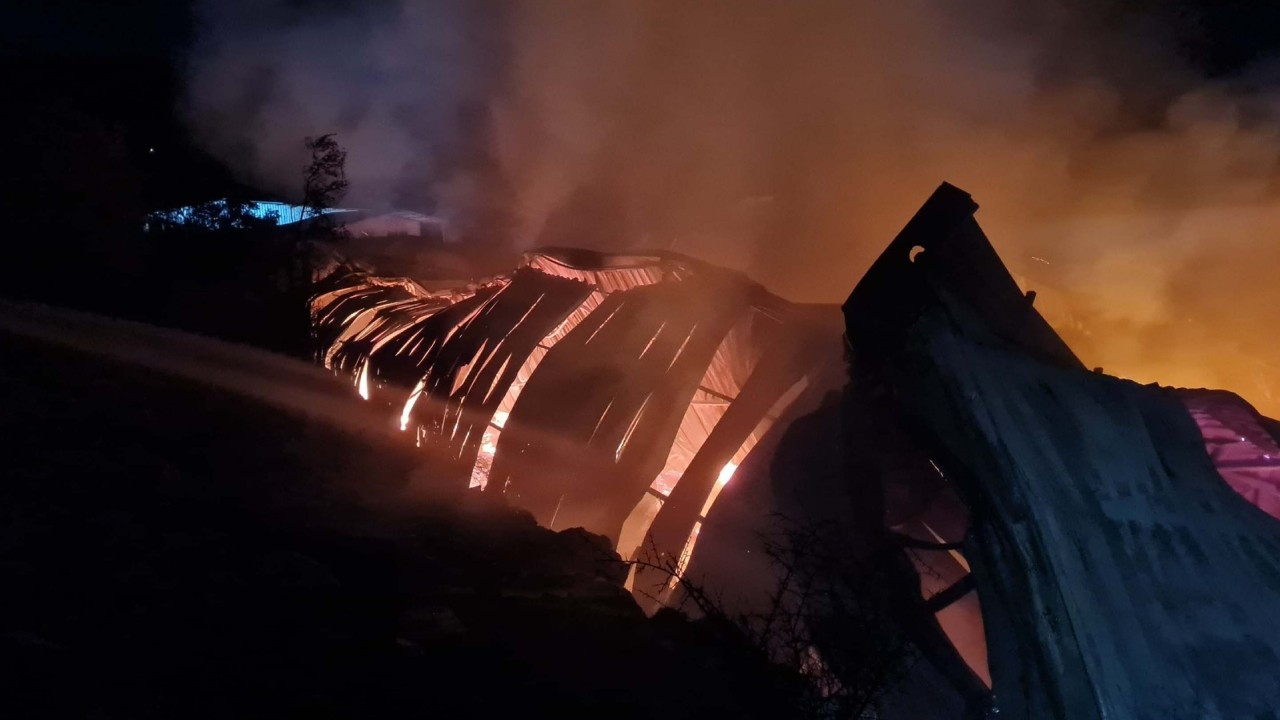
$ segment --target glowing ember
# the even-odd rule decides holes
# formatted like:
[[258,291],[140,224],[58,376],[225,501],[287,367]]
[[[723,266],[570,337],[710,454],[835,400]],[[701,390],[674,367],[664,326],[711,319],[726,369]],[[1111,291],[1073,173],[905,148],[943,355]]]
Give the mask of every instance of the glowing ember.
[[738,464],[730,461],[722,468],[718,476],[717,483],[718,487],[723,487],[731,480],[738,467]]
[[712,489],[702,507],[700,515],[704,518],[706,517],[721,491],[730,481],[738,468],[738,464],[732,461],[730,461],[723,466],[717,478],[716,484]]
[[360,395],[364,400],[368,400],[370,396],[369,392],[368,375],[369,363],[366,361],[361,367],[358,378],[358,391]]
[[401,431],[407,430],[408,425],[412,410],[425,387],[425,380],[420,380],[415,387],[405,404],[402,411],[400,421],[400,427]]
[[703,523],[700,521],[695,523],[683,549],[677,561],[676,567],[676,571],[672,576],[667,587],[673,588],[677,585],[685,570],[692,556]]
[[498,437],[509,416],[509,411],[498,410],[492,419],[491,423],[482,436],[476,463],[472,472],[469,487],[484,489],[487,485],[494,455],[496,453]]
[[496,445],[499,432],[496,428],[490,427],[484,432],[476,462],[471,475],[469,487],[484,489],[487,485],[494,455],[496,451]]

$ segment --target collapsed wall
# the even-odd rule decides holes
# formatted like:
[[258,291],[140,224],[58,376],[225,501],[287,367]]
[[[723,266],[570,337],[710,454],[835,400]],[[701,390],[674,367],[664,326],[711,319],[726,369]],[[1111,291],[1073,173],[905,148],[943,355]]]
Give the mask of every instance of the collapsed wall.
[[[1222,452],[1214,458],[1213,407],[1201,398],[1090,372],[1062,344],[1009,277],[972,217],[977,207],[967,194],[945,184],[899,235],[855,289],[845,306],[848,336],[859,361],[858,376],[883,384],[892,394],[897,413],[958,487],[971,515],[964,548],[981,599],[993,684],[1003,714],[1014,718],[1280,718],[1280,637],[1273,616],[1280,603],[1280,525],[1259,506],[1266,493],[1244,494],[1244,478],[1228,478]],[[1249,428],[1254,447],[1275,445],[1259,421]],[[1243,427],[1217,404],[1219,425]]]

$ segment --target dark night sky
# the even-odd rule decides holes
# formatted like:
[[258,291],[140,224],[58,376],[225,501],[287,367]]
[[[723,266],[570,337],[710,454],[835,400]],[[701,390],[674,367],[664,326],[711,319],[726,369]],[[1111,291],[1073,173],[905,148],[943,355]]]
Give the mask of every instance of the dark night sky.
[[[157,58],[178,57],[193,33],[190,10],[193,0],[131,0],[120,3],[107,3],[84,0],[25,0],[6,7],[6,21],[0,28],[0,45],[8,55],[31,55],[82,58],[141,56]],[[1157,23],[1175,28],[1190,53],[1212,74],[1228,73],[1280,51],[1280,4],[1248,0],[1076,0],[1091,3],[1120,23]]]
[[[100,3],[71,0],[24,0],[6,8],[5,23],[0,24],[0,58],[6,90],[16,108],[31,108],[27,116],[7,116],[4,129],[21,145],[33,126],[47,121],[30,119],[50,112],[54,118],[67,116],[49,108],[75,108],[69,112],[123,137],[130,163],[143,188],[144,204],[166,204],[198,197],[217,187],[232,184],[227,172],[190,144],[177,111],[184,52],[192,36],[191,3],[184,0],[132,0],[120,3]],[[85,128],[67,128],[66,135],[83,132]]]
[[[229,182],[227,176],[188,142],[178,111],[184,51],[197,31],[191,17],[195,0],[133,0],[121,3],[79,0],[28,0],[9,5],[0,32],[0,45],[7,87],[18,106],[62,95],[101,120],[124,131],[131,154],[149,178],[150,192],[156,202],[208,192],[209,185]],[[1209,76],[1234,76],[1247,70],[1250,78],[1280,84],[1280,15],[1280,3],[1239,0],[1076,0],[1095,5],[1100,14],[1119,27],[1157,27],[1173,37],[1185,58]],[[1273,72],[1256,72],[1269,65]],[[332,0],[297,0],[324,3]]]
[[190,36],[190,3],[186,0],[130,0],[121,3],[87,2],[80,0],[28,0],[12,4],[6,11],[6,21],[0,31],[3,45],[10,54],[26,53],[83,58],[133,56],[163,58],[178,51]]

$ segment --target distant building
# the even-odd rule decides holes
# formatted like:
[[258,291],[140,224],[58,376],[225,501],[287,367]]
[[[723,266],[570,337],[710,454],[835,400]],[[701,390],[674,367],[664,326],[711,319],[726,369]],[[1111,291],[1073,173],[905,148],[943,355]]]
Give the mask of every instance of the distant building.
[[[352,237],[422,237],[443,242],[452,242],[444,219],[410,211],[398,210],[382,211],[353,208],[333,208],[323,212],[327,215],[333,215]],[[207,223],[229,210],[229,200],[224,198],[197,205],[191,205],[150,213],[144,223],[144,229],[151,230],[158,224],[186,225]],[[249,216],[262,220],[274,220],[278,226],[287,226],[312,220],[312,211],[304,206],[277,201],[248,201],[242,208]]]
[[418,236],[450,243],[454,240],[447,231],[447,224],[440,218],[410,211],[397,211],[382,212],[362,210],[354,210],[343,216],[343,222],[347,232],[353,237],[373,237]]

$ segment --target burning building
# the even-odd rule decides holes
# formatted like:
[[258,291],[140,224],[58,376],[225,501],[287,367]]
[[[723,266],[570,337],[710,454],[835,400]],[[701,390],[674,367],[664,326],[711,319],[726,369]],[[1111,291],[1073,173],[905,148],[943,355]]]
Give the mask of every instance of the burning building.
[[364,398],[394,405],[401,428],[443,461],[437,469],[444,481],[504,494],[551,529],[581,526],[610,538],[628,558],[656,524],[675,546],[662,550],[687,555],[710,506],[762,437],[839,358],[837,314],[830,308],[795,306],[740,275],[673,253],[615,257],[566,248],[530,252],[514,272],[462,287],[432,291],[411,280],[348,274],[314,299],[312,309],[326,367],[350,375]]
[[1272,621],[1280,589],[1280,429],[1234,394],[1143,386],[1089,370],[1038,313],[974,222],[975,205],[966,193],[944,184],[860,280],[844,307],[844,356],[835,309],[789,304],[738,274],[667,252],[621,257],[558,248],[530,253],[514,272],[472,284],[433,290],[411,280],[351,272],[332,279],[311,305],[325,365],[349,377],[366,400],[388,403],[401,428],[432,453],[443,481],[503,494],[551,528],[584,527],[609,537],[624,558],[644,556],[683,570],[700,533],[706,535],[688,569],[723,587],[744,581],[760,563],[756,534],[766,512],[779,510],[832,520],[845,547],[895,576],[895,621],[970,710],[993,688],[1004,716],[1046,718],[1280,717],[1280,637]]

